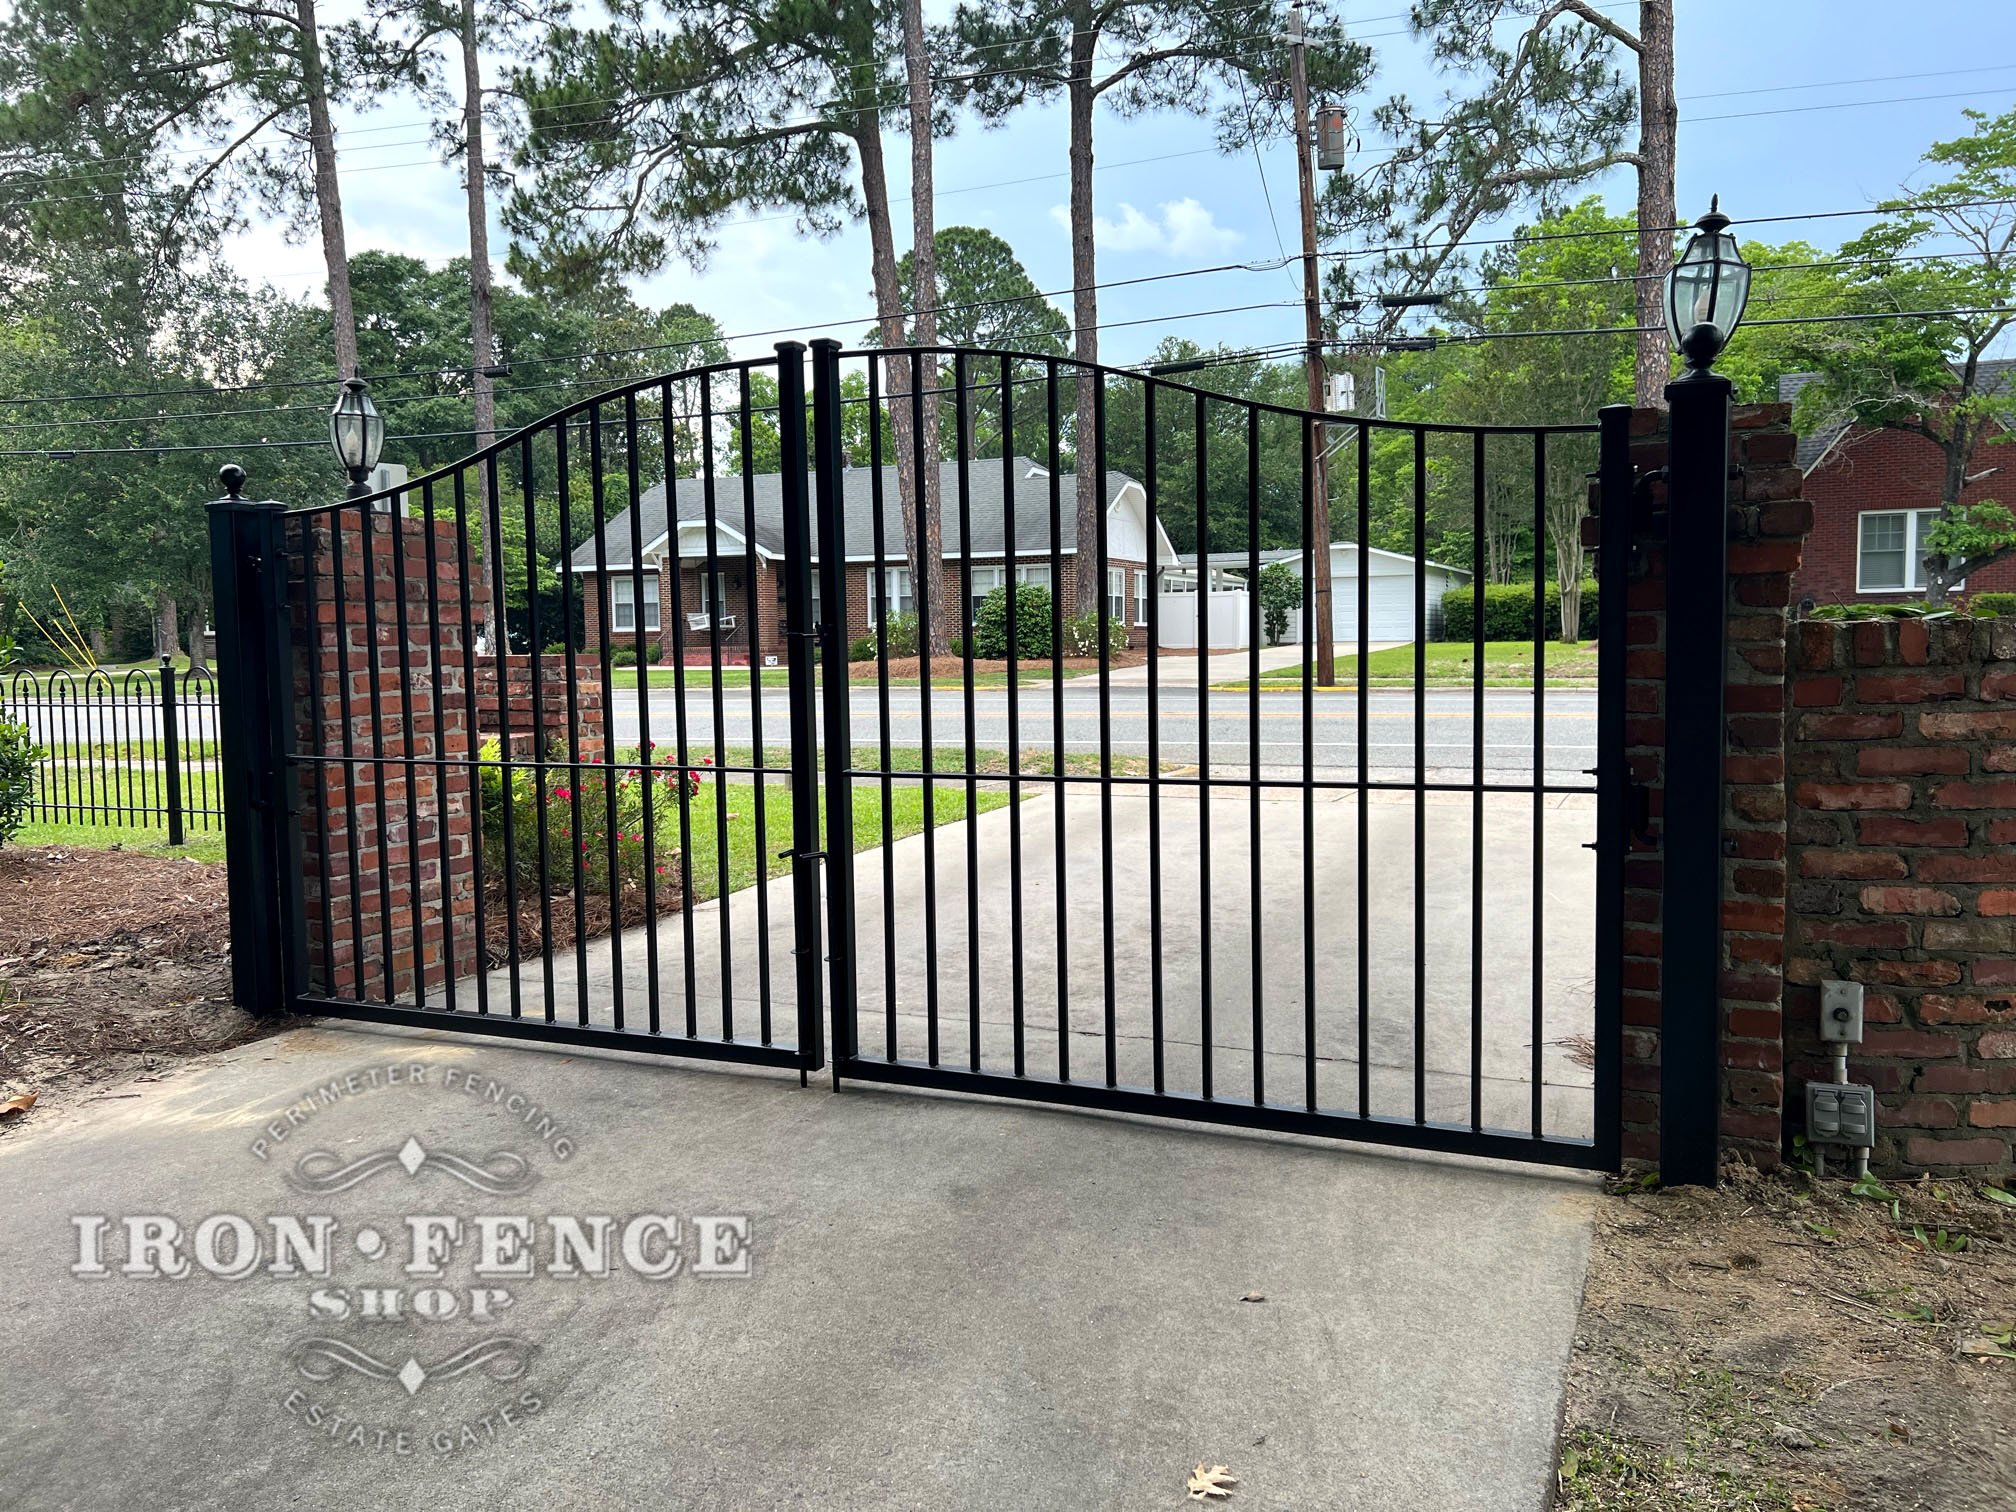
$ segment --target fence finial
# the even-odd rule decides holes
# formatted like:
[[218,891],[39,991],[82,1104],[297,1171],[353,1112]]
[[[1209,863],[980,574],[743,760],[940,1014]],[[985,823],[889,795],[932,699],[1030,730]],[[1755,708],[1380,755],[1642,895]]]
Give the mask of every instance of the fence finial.
[[242,490],[247,480],[247,472],[241,465],[234,463],[226,463],[219,471],[219,480],[229,499],[235,501],[241,499]]

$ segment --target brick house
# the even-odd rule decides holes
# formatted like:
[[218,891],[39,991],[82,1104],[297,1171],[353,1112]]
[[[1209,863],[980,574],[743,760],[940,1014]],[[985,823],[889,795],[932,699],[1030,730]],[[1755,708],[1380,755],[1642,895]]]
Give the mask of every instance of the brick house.
[[[587,648],[599,649],[605,623],[619,648],[636,644],[638,580],[632,569],[632,537],[642,545],[642,624],[646,639],[669,661],[679,633],[688,663],[707,663],[717,643],[725,665],[783,659],[784,551],[781,474],[756,474],[745,498],[744,479],[737,474],[713,478],[714,543],[709,551],[708,487],[702,478],[676,479],[676,519],[668,524],[665,485],[655,485],[641,497],[634,531],[629,509],[612,517],[570,556],[583,596]],[[847,639],[872,633],[871,602],[886,593],[890,615],[915,611],[895,468],[886,467],[877,481],[869,469],[848,468],[841,490],[846,522]],[[1075,515],[1075,474],[1057,478],[1061,538],[1054,554],[1050,546],[1051,478],[1046,468],[1024,456],[1012,460],[1016,579],[1070,591],[1079,563]],[[1122,473],[1107,473],[1107,608],[1138,643],[1155,579],[1149,561],[1146,494],[1139,483]],[[971,585],[974,608],[1008,578],[1004,500],[1010,493],[999,459],[969,462],[967,505],[975,545]],[[964,617],[958,603],[963,557],[957,465],[940,464],[945,601],[934,610],[949,636],[958,634]],[[1175,565],[1177,556],[1157,521],[1157,567]],[[874,548],[874,502],[880,492],[883,544],[879,559]]]
[[[1816,520],[1793,586],[1794,601],[1809,597],[1819,604],[1914,600],[1923,596],[1921,536],[1938,519],[1945,459],[1932,440],[1903,431],[1849,424],[1823,428],[1799,435],[1797,458]],[[1959,501],[1968,504],[1992,500],[2016,505],[2016,452],[1985,444],[1975,452],[1976,470]],[[1967,580],[1966,590],[2016,591],[2016,557],[1993,564]],[[2016,381],[2016,359],[1981,363],[1983,391]],[[1817,374],[1784,374],[1779,381],[1780,402],[1792,403]]]

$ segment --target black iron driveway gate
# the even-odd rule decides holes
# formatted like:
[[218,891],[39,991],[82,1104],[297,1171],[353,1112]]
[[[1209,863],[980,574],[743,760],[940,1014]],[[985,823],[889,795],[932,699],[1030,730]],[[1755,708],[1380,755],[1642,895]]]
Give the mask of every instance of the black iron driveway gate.
[[[967,349],[846,352],[823,341],[805,349],[653,379],[586,400],[398,491],[300,511],[223,500],[213,514],[236,955],[241,1000],[367,1019],[811,1069],[851,1078],[1582,1167],[1616,1165],[1620,1106],[1624,592],[1611,571],[1597,605],[1596,698],[1568,696],[1567,737],[1550,737],[1542,617],[1518,637],[1531,690],[1488,688],[1492,564],[1525,554],[1542,603],[1552,574],[1539,543],[1573,531],[1592,471],[1620,502],[1631,478],[1622,411],[1597,426],[1486,428],[1316,415],[1069,359]],[[1327,473],[1335,520],[1341,689],[1317,688],[1311,478]],[[1429,686],[1441,579],[1467,576],[1472,677],[1445,694]],[[1262,570],[1279,561],[1299,579],[1294,667],[1265,678]],[[942,577],[907,570],[929,521],[917,489],[934,425],[941,443]],[[1120,649],[1121,645],[1243,639],[1240,667]],[[1601,564],[1627,560],[1627,509],[1601,511]],[[913,659],[935,616],[952,636],[956,668]],[[489,655],[484,602],[517,660]],[[1089,570],[1091,613],[1069,601]],[[1078,468],[1093,475],[1081,529]]]

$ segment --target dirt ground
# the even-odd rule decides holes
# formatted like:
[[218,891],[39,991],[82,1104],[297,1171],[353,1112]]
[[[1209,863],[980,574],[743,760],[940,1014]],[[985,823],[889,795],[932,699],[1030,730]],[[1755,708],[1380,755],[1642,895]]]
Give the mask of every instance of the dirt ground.
[[71,1104],[117,1092],[118,1085],[163,1074],[177,1061],[231,1047],[270,1029],[230,1002],[228,931],[223,865],[112,850],[11,847],[0,851],[0,1104],[26,1094],[37,1099],[30,1111],[0,1116],[0,1137]]
[[1978,1184],[1930,1179],[1913,1183],[1816,1181],[1801,1171],[1765,1176],[1743,1166],[1716,1192],[1620,1186],[1602,1206],[1565,1401],[1557,1512],[1850,1512],[1965,1512],[2016,1507],[2016,1201],[2000,1202]]

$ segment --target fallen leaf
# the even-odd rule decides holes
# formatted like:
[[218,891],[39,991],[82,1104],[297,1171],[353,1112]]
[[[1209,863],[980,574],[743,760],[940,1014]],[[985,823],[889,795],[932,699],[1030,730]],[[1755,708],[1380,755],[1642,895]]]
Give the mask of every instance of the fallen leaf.
[[0,1103],[0,1117],[25,1112],[34,1106],[37,1100],[37,1094],[27,1093],[9,1098]]
[[1264,1294],[1256,1292],[1250,1292],[1243,1295],[1240,1300],[1247,1303],[1264,1303],[1267,1299]]
[[1231,1495],[1230,1487],[1237,1484],[1237,1479],[1225,1465],[1207,1466],[1200,1461],[1187,1480],[1187,1488],[1190,1499],[1202,1501],[1209,1498],[1228,1499]]

